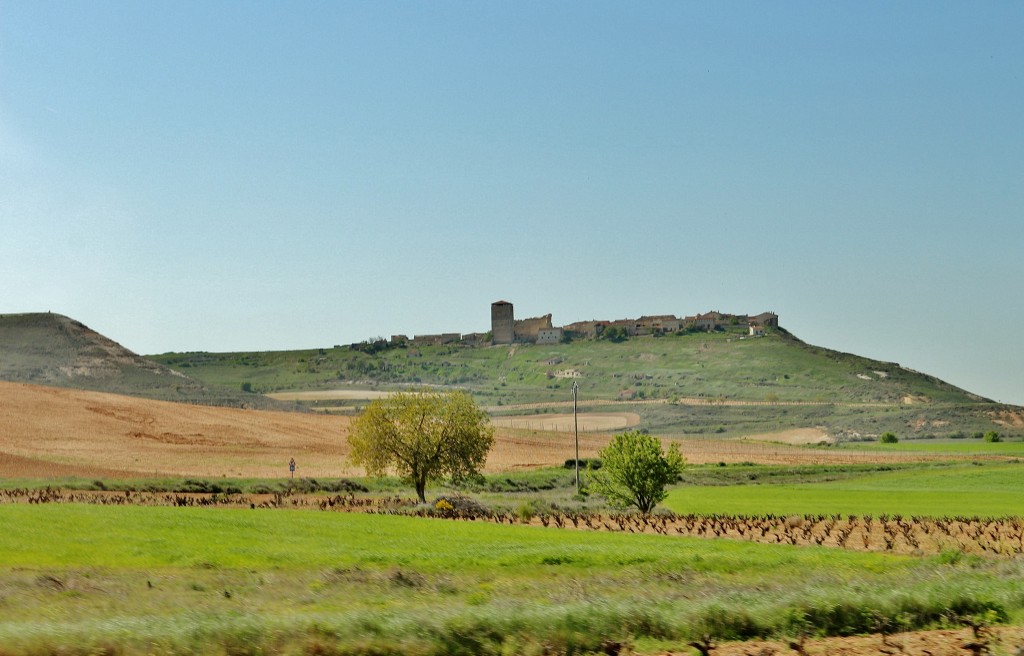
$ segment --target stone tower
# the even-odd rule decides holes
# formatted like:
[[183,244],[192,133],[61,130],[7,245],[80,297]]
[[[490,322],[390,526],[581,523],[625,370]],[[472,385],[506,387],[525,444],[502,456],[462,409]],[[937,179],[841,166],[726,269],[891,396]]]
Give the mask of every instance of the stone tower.
[[512,344],[514,339],[514,316],[512,303],[505,301],[498,301],[491,304],[491,322],[492,340],[494,344]]

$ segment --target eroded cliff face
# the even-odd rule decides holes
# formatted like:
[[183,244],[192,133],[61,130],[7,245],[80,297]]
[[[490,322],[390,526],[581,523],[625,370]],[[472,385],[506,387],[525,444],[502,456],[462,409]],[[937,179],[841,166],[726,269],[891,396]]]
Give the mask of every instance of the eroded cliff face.
[[240,390],[216,389],[169,367],[136,354],[113,340],[66,316],[52,313],[0,314],[0,380],[4,381],[107,392],[164,400],[222,406],[286,409],[296,409],[296,405],[283,403],[255,394],[243,394]]
[[79,322],[63,315],[50,313],[0,315],[0,379],[21,382],[57,385],[73,384],[75,379],[108,380],[120,378],[127,372],[177,379],[179,384],[189,381],[187,377],[164,366],[146,359]]

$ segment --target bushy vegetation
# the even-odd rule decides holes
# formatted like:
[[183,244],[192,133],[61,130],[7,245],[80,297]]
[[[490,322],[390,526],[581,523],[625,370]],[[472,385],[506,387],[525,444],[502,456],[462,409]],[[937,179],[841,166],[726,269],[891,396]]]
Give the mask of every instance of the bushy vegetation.
[[593,475],[591,484],[594,491],[620,507],[633,506],[642,513],[649,513],[665,498],[667,486],[676,482],[681,474],[685,462],[676,443],[672,443],[667,451],[663,450],[661,442],[658,438],[636,431],[631,431],[614,436],[612,440],[599,454],[603,465],[601,471]]

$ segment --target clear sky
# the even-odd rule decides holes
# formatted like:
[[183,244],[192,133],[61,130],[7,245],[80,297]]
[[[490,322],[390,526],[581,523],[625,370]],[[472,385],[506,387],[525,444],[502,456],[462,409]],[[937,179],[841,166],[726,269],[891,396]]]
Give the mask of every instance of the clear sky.
[[553,313],[555,323],[657,314],[777,311],[784,326],[807,342],[913,367],[998,401],[1024,403],[1024,257],[1024,2],[293,2],[0,0],[0,312],[53,311],[68,315],[140,353],[313,348],[396,334],[486,331],[491,301],[510,300],[520,317]]

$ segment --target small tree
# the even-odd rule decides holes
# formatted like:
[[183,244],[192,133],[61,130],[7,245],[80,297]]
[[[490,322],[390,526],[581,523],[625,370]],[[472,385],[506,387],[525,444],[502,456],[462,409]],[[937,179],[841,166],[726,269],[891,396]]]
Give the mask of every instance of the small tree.
[[665,486],[677,481],[682,472],[685,463],[677,444],[673,443],[665,453],[658,438],[640,432],[632,431],[615,436],[610,444],[599,452],[602,464],[601,471],[593,473],[592,484],[594,491],[606,497],[611,504],[623,507],[634,506],[643,513],[647,514],[666,497]]
[[621,342],[627,340],[629,336],[628,331],[624,326],[606,326],[601,332],[599,336],[600,339],[616,342]]
[[456,481],[477,476],[493,443],[493,431],[487,414],[478,409],[471,397],[463,392],[422,392],[396,393],[386,398],[373,401],[353,423],[348,438],[353,463],[364,467],[370,476],[382,476],[392,470],[414,486],[419,500],[424,503],[426,482],[439,480],[447,476]]
[[880,442],[884,444],[895,444],[899,442],[898,437],[894,433],[890,432],[884,432],[880,437]]

